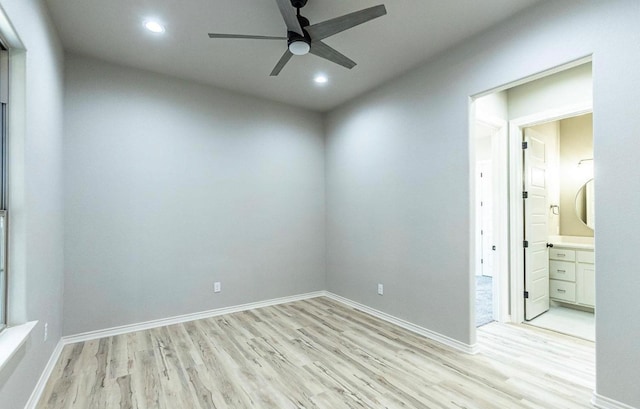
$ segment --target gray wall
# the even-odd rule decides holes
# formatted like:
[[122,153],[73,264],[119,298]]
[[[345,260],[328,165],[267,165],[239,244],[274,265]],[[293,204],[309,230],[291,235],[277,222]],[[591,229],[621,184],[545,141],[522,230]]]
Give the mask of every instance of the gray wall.
[[[640,59],[640,30],[636,29],[640,16],[640,3],[635,0],[595,2],[573,1],[547,2],[454,49],[410,73],[330,113],[327,122],[327,283],[329,290],[469,344],[475,342],[472,317],[473,296],[469,257],[470,247],[469,97],[557,66],[593,54],[594,80],[594,153],[598,161],[596,263],[598,267],[597,286],[597,393],[640,408],[640,392],[636,384],[640,376],[640,321],[637,300],[639,290],[637,250],[640,246],[640,237],[636,234],[640,224],[640,179],[629,177],[640,172],[637,154],[640,149],[637,85],[640,81]],[[385,283],[385,296],[375,295],[377,282]]]
[[[62,50],[45,8],[39,0],[0,0],[0,4],[8,17],[27,52],[13,52],[12,76],[22,79],[13,85],[26,83],[26,87],[14,86],[10,92],[10,161],[9,202],[10,218],[9,283],[9,323],[14,325],[38,319],[38,324],[24,346],[0,373],[0,406],[7,409],[23,407],[31,393],[62,333],[63,247],[62,143],[63,65]],[[44,323],[48,323],[48,342],[43,342]]]
[[[637,156],[640,146],[636,83],[640,83],[640,60],[639,3],[635,0],[589,2],[565,0],[542,5],[329,114],[325,148],[321,116],[177,80],[74,56],[68,58],[65,116],[64,176],[65,218],[65,333],[73,333],[325,288],[324,241],[327,245],[326,285],[327,289],[467,343],[473,343],[469,180],[468,97],[584,56],[594,55],[594,155],[598,158],[597,315],[597,391],[603,395],[640,408],[640,393],[635,384],[640,377],[640,321],[635,296],[640,290],[637,272],[640,184]],[[25,239],[11,254],[20,273],[12,283],[16,294],[13,322],[36,319],[41,322],[26,347],[0,375],[0,402],[10,408],[23,406],[61,333],[62,224],[60,48],[38,1],[0,0],[27,47],[27,128],[23,139],[12,146],[19,150],[17,171],[12,177],[13,233]],[[223,293],[214,296],[210,287],[215,279],[223,282]],[[49,321],[50,343],[42,343],[42,324]],[[324,180],[327,188],[326,238],[324,234]],[[385,296],[375,296],[376,282],[385,283]]]
[[[313,113],[180,80],[67,54],[65,76],[65,274],[64,334],[71,334],[325,289],[324,209],[324,146],[322,116]],[[222,293],[213,294],[213,281],[222,281]]]

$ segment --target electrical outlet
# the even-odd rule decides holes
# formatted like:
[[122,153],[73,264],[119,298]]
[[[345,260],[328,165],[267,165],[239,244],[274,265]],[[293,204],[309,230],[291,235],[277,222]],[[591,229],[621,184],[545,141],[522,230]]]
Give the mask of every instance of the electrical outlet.
[[46,342],[48,339],[48,323],[45,323],[44,328],[44,341]]
[[214,292],[217,293],[221,292],[221,283],[219,282],[214,282]]
[[377,289],[378,296],[379,295],[383,295],[384,291],[383,284],[379,283]]

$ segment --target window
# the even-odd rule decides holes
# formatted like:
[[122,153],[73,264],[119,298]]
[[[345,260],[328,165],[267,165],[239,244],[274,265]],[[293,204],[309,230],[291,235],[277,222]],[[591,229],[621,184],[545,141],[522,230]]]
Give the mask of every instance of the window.
[[0,42],[0,332],[7,326],[7,295],[8,291],[7,262],[7,240],[8,236],[7,201],[7,155],[8,151],[7,130],[7,113],[9,69],[8,52],[6,48]]

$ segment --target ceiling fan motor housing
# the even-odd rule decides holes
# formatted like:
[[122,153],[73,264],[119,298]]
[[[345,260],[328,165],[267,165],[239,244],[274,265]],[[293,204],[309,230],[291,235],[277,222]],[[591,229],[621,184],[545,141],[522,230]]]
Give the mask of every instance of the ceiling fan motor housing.
[[299,9],[297,8],[302,8],[306,5],[307,1],[308,0],[291,0],[291,3],[294,8]]
[[307,32],[303,30],[305,36],[300,36],[298,33],[289,31],[288,34],[288,47],[289,51],[296,55],[303,55],[309,52],[310,48],[311,42],[310,38]]
[[311,40],[310,36],[305,29],[307,27],[311,24],[308,19],[304,17],[299,15],[297,17],[303,32],[303,36],[297,33],[292,31],[288,31],[287,38],[288,36],[288,46],[293,42],[300,41],[306,42],[307,44],[311,44]]
[[301,15],[298,15],[297,18],[299,23],[302,28],[308,27],[310,25],[310,21],[305,17]]

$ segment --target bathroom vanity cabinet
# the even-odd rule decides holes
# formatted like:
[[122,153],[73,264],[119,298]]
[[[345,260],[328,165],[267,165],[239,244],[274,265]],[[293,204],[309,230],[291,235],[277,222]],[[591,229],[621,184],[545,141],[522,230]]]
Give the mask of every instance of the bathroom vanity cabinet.
[[550,296],[553,300],[565,303],[589,307],[595,307],[595,264],[594,249],[587,246],[564,244],[558,244],[549,249],[549,260]]

